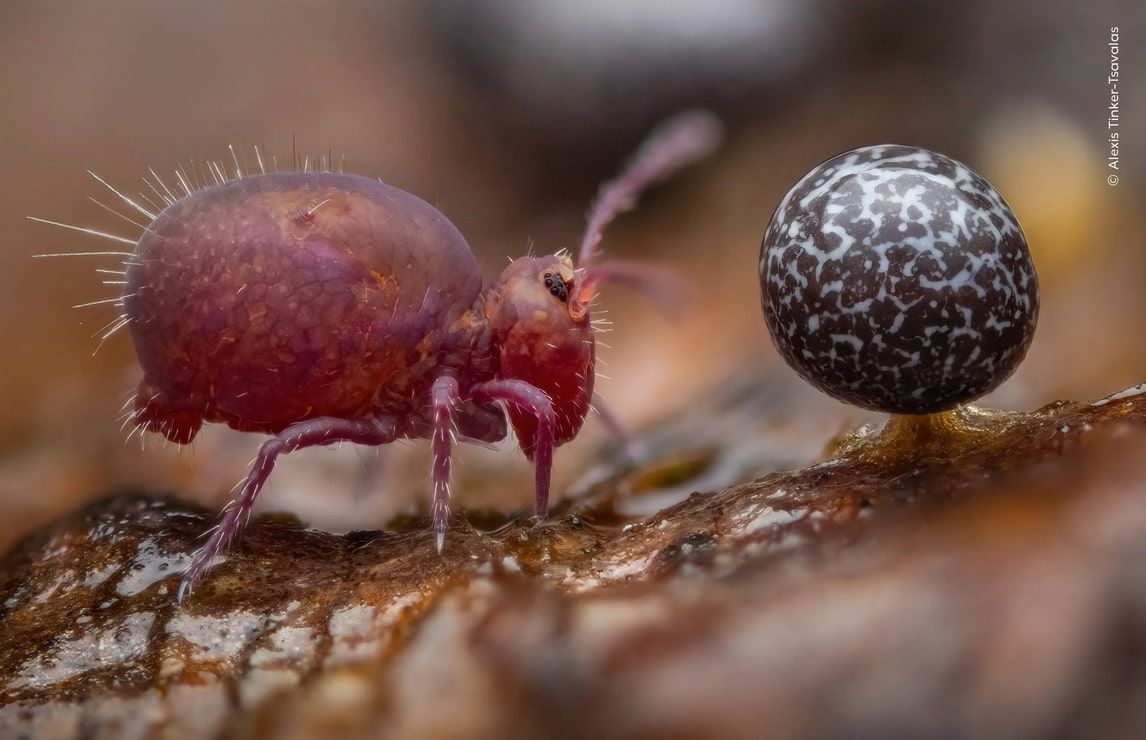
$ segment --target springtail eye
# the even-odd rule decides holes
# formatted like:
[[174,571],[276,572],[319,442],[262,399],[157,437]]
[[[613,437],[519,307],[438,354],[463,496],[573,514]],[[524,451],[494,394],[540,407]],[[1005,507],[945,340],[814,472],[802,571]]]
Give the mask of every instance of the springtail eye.
[[555,296],[565,304],[568,300],[569,295],[567,286],[561,275],[554,273],[544,273],[544,284],[551,294]]

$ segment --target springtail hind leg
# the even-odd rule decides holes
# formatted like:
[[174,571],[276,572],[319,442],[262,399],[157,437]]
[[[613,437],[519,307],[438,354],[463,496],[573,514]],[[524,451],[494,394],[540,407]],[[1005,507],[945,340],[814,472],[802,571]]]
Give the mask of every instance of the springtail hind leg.
[[191,563],[181,579],[176,601],[181,602],[210,569],[215,558],[227,550],[245,525],[258,496],[270,475],[279,456],[301,449],[344,441],[367,445],[383,444],[394,440],[397,426],[390,418],[353,421],[324,417],[294,424],[263,444],[248,475],[244,481],[237,496],[228,504],[206,543],[194,553]]

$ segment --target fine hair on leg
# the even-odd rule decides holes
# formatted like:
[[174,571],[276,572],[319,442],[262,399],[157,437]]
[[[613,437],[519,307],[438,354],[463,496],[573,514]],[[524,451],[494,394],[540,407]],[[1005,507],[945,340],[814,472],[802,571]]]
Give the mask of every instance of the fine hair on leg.
[[449,510],[451,463],[452,446],[454,441],[453,412],[458,395],[458,383],[452,376],[442,376],[434,382],[431,392],[433,412],[433,429],[431,442],[433,457],[433,490],[432,515],[436,549],[440,553],[443,547],[449,519]]

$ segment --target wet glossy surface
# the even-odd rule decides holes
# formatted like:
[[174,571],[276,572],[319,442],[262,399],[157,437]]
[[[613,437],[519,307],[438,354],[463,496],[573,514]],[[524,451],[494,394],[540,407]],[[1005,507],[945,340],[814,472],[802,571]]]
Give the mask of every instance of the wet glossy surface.
[[1146,553],[1146,389],[1138,387],[1098,402],[1058,404],[1030,414],[967,417],[953,428],[931,423],[843,440],[827,461],[731,487],[706,486],[745,471],[752,439],[706,422],[690,439],[684,431],[701,420],[751,416],[750,397],[648,433],[639,465],[603,463],[545,525],[475,511],[437,557],[425,521],[397,521],[385,531],[338,536],[307,530],[291,518],[255,518],[245,537],[181,609],[172,600],[178,578],[211,514],[169,497],[127,494],[90,506],[32,535],[0,561],[0,734],[95,732],[130,738],[165,727],[180,736],[211,736],[225,728],[259,737],[337,732],[360,736],[532,734],[565,725],[607,736],[702,733],[716,726],[731,735],[757,735],[764,722],[777,733],[934,733],[945,727],[1019,734],[1086,727],[1139,728],[1146,719],[1130,710],[1146,683],[1134,650],[1146,634],[1146,578],[1140,566]]

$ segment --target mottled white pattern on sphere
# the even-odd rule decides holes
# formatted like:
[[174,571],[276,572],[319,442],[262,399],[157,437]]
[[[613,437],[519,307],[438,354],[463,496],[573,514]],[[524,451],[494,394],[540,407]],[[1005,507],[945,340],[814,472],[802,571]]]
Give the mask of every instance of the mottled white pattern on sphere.
[[996,189],[965,165],[940,154],[916,147],[884,145],[853,150],[827,161],[803,177],[782,200],[765,233],[759,264],[764,314],[776,348],[804,378],[832,396],[863,407],[898,413],[929,413],[944,410],[989,392],[1009,376],[1022,360],[1033,337],[1039,306],[1037,278],[1019,222]]

